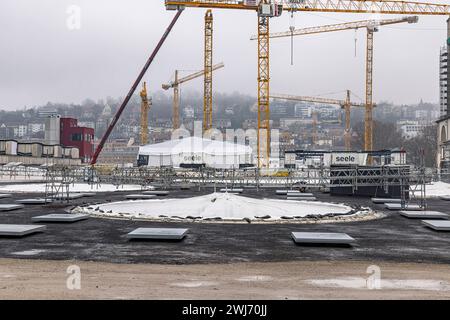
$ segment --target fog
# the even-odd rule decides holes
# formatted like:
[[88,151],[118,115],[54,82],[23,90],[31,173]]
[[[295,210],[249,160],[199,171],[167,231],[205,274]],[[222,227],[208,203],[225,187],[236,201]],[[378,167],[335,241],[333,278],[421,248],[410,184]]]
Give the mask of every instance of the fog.
[[[48,102],[78,103],[86,98],[99,99],[124,96],[175,13],[166,11],[163,0],[97,0],[93,1],[73,0],[1,0],[0,5],[0,109],[12,110],[44,104]],[[363,29],[299,37],[294,39],[294,66],[290,62],[290,38],[272,39],[271,44],[271,88],[272,92],[304,95],[322,95],[349,89],[364,98],[365,82],[365,43],[366,31]],[[417,24],[401,24],[382,27],[375,35],[374,68],[374,100],[398,103],[417,103],[420,99],[437,103],[439,96],[439,50],[446,40],[446,16],[421,16]],[[257,96],[257,43],[248,39],[257,31],[256,13],[231,10],[215,10],[214,15],[214,63],[225,62],[225,68],[216,72],[214,78],[214,90],[220,92],[240,92]],[[151,93],[161,89],[161,85],[172,78],[175,69],[183,70],[181,75],[202,69],[203,61],[203,27],[204,9],[188,8],[184,12],[145,77]],[[392,15],[371,15],[319,13],[297,13],[294,19],[296,28],[376,18],[392,18]],[[289,13],[271,20],[271,31],[287,31],[291,22]],[[80,8],[80,28],[70,29],[70,23],[73,11],[67,10],[74,5]],[[183,85],[182,90],[202,90],[202,78]]]

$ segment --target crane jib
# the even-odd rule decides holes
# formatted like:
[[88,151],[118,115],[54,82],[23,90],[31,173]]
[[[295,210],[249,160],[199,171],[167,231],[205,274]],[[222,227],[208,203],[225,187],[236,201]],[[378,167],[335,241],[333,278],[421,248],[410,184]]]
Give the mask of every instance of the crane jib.
[[[281,10],[290,12],[301,11],[355,13],[405,14],[434,15],[450,15],[450,6],[446,4],[439,4],[410,1],[384,0],[373,1],[351,0],[282,0],[280,1],[266,1],[271,4],[277,4],[281,6]],[[186,7],[199,8],[251,10],[255,11],[259,10],[258,1],[252,0],[226,0],[222,1],[216,0],[184,0],[179,1],[173,0],[165,0],[167,10],[175,10]]]

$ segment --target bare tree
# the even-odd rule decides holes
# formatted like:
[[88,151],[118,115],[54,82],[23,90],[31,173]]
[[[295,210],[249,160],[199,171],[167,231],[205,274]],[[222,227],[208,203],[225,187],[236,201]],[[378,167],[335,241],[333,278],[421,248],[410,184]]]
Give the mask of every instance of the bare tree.
[[[388,149],[399,148],[403,145],[403,140],[395,125],[395,124],[386,122],[374,121],[373,142],[374,150],[379,150]],[[364,122],[359,122],[353,127],[353,131],[357,134],[352,141],[352,149],[359,150],[364,150]]]

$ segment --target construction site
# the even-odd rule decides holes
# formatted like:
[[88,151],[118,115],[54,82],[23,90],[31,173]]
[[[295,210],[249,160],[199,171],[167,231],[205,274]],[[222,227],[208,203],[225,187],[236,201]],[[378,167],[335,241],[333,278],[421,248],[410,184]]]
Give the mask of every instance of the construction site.
[[[165,30],[139,70],[130,70],[134,78],[128,80],[128,92],[117,92],[121,102],[113,109],[106,104],[95,125],[70,115],[45,114],[41,139],[27,139],[0,135],[0,299],[166,299],[184,300],[413,299],[450,299],[450,164],[450,102],[447,98],[447,54],[440,62],[440,115],[433,120],[436,153],[431,155],[433,166],[428,165],[426,145],[418,145],[418,154],[411,158],[407,147],[380,148],[374,116],[386,103],[378,99],[373,74],[382,79],[385,75],[376,72],[377,32],[386,26],[417,25],[423,17],[433,17],[447,30],[446,47],[450,47],[450,5],[409,1],[322,0],[165,0]],[[289,46],[290,64],[300,55],[294,49],[295,39],[360,30],[364,31],[364,91],[361,98],[351,88],[338,92],[339,97],[311,96],[298,92],[272,92],[271,87],[283,88],[283,84],[271,82],[271,44],[284,39]],[[253,59],[257,67],[254,82],[256,100],[253,105],[257,117],[238,130],[218,116],[214,83],[216,75],[227,71],[227,62],[215,61],[214,50],[217,42],[216,15],[224,11],[254,13],[254,28],[246,41],[256,45]],[[186,26],[181,18],[195,11],[204,13],[202,36],[203,64],[197,72],[170,65],[171,79],[157,86],[170,96],[170,119],[157,130],[158,115],[153,115],[157,94],[150,89],[153,80],[152,67],[157,64],[167,40]],[[281,16],[300,16],[304,13],[358,15],[354,21],[298,28],[292,23],[288,30],[271,30],[271,22]],[[184,86],[195,81],[202,84],[201,107],[189,109],[184,102]],[[138,105],[139,123],[133,124],[127,121],[133,103]],[[114,136],[114,131],[129,126],[136,127],[132,136]],[[82,276],[79,288],[70,288],[67,278],[78,273]],[[295,117],[280,115],[285,104],[295,109]],[[362,134],[355,129],[355,122],[361,122]],[[183,54],[179,52],[163,52],[172,57]],[[341,86],[330,82],[330,90]],[[405,121],[405,132],[413,125]],[[236,113],[231,106],[225,112]]]

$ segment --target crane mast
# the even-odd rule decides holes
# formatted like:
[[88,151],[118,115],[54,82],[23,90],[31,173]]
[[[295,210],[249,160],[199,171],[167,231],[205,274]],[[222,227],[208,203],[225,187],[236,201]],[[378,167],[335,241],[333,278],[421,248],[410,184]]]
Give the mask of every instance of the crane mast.
[[269,84],[270,78],[269,39],[269,17],[259,16],[258,19],[258,79],[258,97],[257,106],[258,104],[257,115],[258,124],[257,131],[257,155],[258,167],[267,168],[269,164],[270,148],[270,113],[269,96],[270,88]]
[[141,131],[140,141],[141,145],[145,145],[149,143],[148,132],[148,115],[151,104],[151,99],[148,99],[147,93],[146,82],[143,82],[143,87],[140,93],[141,99]]
[[350,106],[351,108],[350,94],[351,94],[350,90],[345,91],[347,94],[346,99],[344,103],[345,119],[345,129],[344,138],[346,152],[351,150],[351,121],[350,116],[351,118],[351,113]]
[[212,10],[206,10],[205,18],[204,55],[204,93],[203,116],[203,130],[206,131],[212,128],[212,94],[213,90],[212,86],[213,60],[213,17]]
[[[366,98],[365,119],[364,123],[365,127],[364,132],[364,151],[373,151],[373,34],[376,29],[374,28],[367,28],[366,56]],[[369,164],[371,163],[371,159],[369,157]]]
[[175,85],[173,87],[174,91],[173,100],[173,112],[172,116],[173,118],[172,123],[174,131],[180,127],[179,114],[180,105],[179,96],[179,87],[178,74],[178,70],[175,70],[175,74],[174,81]]

